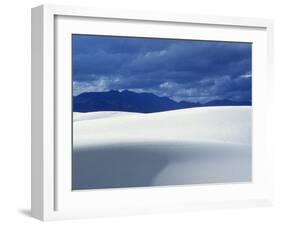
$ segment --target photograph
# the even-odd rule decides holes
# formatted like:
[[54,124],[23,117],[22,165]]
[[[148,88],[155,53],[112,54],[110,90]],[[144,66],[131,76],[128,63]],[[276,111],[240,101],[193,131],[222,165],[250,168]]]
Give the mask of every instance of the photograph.
[[100,35],[72,34],[72,190],[93,189],[106,189],[157,186],[173,186],[236,183],[248,183],[252,181],[252,42],[239,42],[143,37],[135,37]]

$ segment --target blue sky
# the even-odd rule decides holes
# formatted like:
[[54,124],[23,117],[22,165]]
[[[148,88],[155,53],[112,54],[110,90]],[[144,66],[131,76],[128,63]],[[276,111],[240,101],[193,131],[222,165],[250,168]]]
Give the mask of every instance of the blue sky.
[[167,96],[177,101],[184,100],[194,102],[205,102],[217,99],[227,99],[239,101],[251,101],[251,61],[252,47],[250,43],[219,42],[163,39],[123,37],[84,35],[73,35],[72,39],[73,55],[73,94],[77,95],[84,92],[93,92],[128,89],[137,92],[151,92],[159,96]]

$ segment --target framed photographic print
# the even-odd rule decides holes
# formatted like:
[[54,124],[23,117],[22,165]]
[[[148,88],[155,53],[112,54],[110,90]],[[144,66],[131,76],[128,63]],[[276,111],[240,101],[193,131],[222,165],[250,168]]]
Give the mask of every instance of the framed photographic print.
[[270,205],[272,201],[272,153],[266,141],[266,119],[270,106],[268,102],[272,81],[272,21],[263,19],[169,14],[96,10],[86,8],[45,5],[32,9],[32,216],[43,220],[120,215],[199,209]]

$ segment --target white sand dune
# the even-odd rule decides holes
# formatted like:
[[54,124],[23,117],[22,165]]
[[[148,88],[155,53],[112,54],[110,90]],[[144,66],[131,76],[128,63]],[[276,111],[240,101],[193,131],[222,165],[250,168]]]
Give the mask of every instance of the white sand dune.
[[97,112],[91,112],[87,113],[73,112],[73,120],[74,122],[78,121],[87,120],[95,119],[106,118],[116,117],[125,116],[141,114],[141,113],[126,112],[114,111],[101,111]]
[[207,107],[187,109],[147,114],[136,114],[119,117],[91,117],[91,120],[84,120],[76,121],[73,125],[73,143],[74,147],[73,160],[73,189],[80,189],[161,185],[174,185],[187,184],[210,183],[243,182],[251,180],[251,107]]

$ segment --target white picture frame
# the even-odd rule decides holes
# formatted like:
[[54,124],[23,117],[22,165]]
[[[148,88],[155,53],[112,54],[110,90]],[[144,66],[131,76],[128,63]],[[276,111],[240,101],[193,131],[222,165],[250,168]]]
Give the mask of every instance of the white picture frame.
[[[268,101],[273,80],[273,24],[272,20],[248,18],[192,15],[106,10],[66,6],[44,5],[32,9],[32,187],[31,213],[33,217],[43,220],[49,220],[106,216],[138,214],[171,211],[181,211],[198,209],[260,206],[271,205],[273,200],[272,169],[272,153],[266,141],[266,119],[270,106]],[[70,124],[71,114],[69,93],[71,92],[71,60],[70,37],[71,33],[102,34],[154,37],[171,37],[195,39],[234,41],[251,41],[255,47],[253,51],[253,113],[253,181],[249,183],[153,187],[141,188],[103,189],[99,190],[71,191],[71,142],[70,144],[71,131]]]

